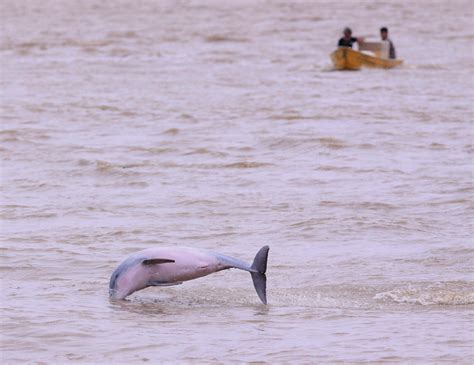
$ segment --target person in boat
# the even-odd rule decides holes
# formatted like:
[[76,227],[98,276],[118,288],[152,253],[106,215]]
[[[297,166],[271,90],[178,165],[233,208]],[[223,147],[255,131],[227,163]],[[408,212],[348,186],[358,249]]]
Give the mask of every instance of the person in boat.
[[352,31],[349,27],[345,27],[343,31],[343,37],[341,38],[340,39],[338,43],[338,47],[347,47],[352,48],[352,47],[355,42],[360,43],[362,43],[364,39],[361,37],[352,37]]
[[388,34],[388,29],[387,27],[383,27],[380,29],[380,33],[382,41],[388,41],[389,43],[389,58],[391,59],[395,59],[396,57],[396,53],[395,48],[392,41],[389,39]]

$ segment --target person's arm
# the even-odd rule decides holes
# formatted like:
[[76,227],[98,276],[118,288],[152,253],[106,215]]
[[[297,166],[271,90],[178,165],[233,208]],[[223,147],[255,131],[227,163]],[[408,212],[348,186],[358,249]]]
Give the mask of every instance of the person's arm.
[[364,42],[365,40],[365,38],[363,37],[357,37],[355,38],[356,40],[359,44]]

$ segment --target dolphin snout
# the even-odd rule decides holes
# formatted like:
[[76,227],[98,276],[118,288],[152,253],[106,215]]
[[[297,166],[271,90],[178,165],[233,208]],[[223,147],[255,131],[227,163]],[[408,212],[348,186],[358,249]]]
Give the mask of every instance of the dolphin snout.
[[121,300],[125,298],[128,294],[126,292],[125,294],[120,292],[119,290],[115,289],[109,289],[109,299],[114,300]]

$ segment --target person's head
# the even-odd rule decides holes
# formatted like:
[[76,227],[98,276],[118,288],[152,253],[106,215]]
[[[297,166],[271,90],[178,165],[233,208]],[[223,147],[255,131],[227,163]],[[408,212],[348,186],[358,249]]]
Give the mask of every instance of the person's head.
[[382,40],[386,40],[388,37],[388,29],[387,27],[383,27],[380,29],[380,33]]
[[350,38],[352,34],[352,30],[348,27],[345,27],[343,31],[343,33],[344,37],[349,38]]

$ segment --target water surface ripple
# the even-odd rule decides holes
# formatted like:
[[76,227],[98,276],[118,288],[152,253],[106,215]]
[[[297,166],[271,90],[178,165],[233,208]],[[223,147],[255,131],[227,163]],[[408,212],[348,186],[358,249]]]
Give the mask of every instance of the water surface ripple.
[[[242,363],[473,363],[473,289],[472,76],[473,6],[469,1],[419,1],[358,2],[356,7],[338,2],[228,1],[54,1],[9,0],[1,2],[1,206],[1,363]],[[271,245],[268,275],[268,307],[260,304],[247,273],[236,271],[220,273],[174,288],[151,288],[137,293],[124,303],[108,302],[108,278],[120,260],[131,252],[153,246],[174,245],[208,248],[249,261],[263,244]],[[328,57],[345,25],[350,25],[358,35],[376,35],[380,26],[388,25],[404,67],[388,71],[332,72]]]

